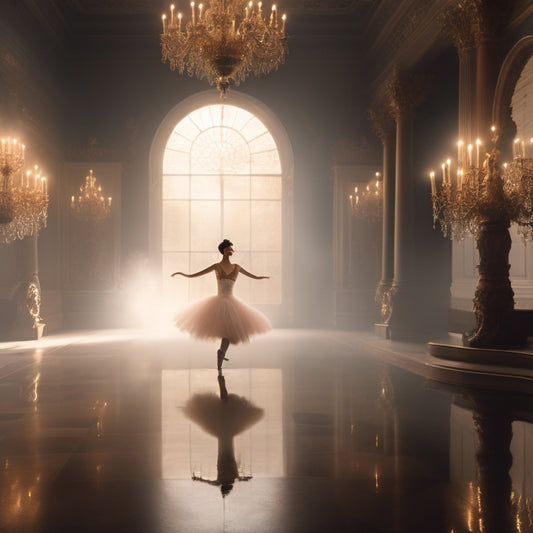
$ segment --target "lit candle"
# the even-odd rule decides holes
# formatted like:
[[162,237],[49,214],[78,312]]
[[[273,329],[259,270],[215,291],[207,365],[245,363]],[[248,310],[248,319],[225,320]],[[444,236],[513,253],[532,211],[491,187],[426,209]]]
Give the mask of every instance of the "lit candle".
[[452,184],[451,183],[451,160],[448,158],[446,161],[447,169],[448,183]]
[[285,26],[287,17],[286,14],[283,14],[282,19],[282,33],[286,32],[285,31]]
[[191,5],[192,17],[192,23],[194,26],[195,22],[195,11],[194,6],[195,8],[195,3],[194,1],[189,5]]
[[274,14],[276,7],[275,5],[272,5],[272,9],[270,17],[270,25],[272,26],[274,18]]
[[71,196],[71,204],[73,207],[75,199],[74,196]]
[[170,7],[171,13],[171,25],[175,24],[174,23],[174,12],[175,6],[173,3]]
[[233,19],[232,24],[232,33],[235,33],[235,19]]
[[514,158],[518,158],[519,156],[519,149],[518,144],[520,141],[520,139],[518,138],[516,139],[515,140],[513,146],[513,156]]
[[468,166],[471,167],[472,165],[472,148],[473,148],[471,144],[469,144],[467,148],[468,152]]
[[258,2],[258,14],[261,15],[262,13],[262,2],[260,2],[262,1]]
[[272,6],[273,16],[274,14],[273,23],[276,28],[277,26],[277,8],[276,4],[273,4]]
[[42,177],[41,180],[41,190],[45,196],[47,194],[46,177]]
[[163,13],[162,17],[163,33],[165,33],[166,29],[166,15],[164,14]]
[[182,13],[180,13],[182,12],[178,13],[178,32],[181,32],[181,25],[182,17]]
[[446,173],[445,169],[446,167],[444,163],[441,165],[443,177],[443,186],[446,182]]
[[349,198],[352,209],[353,207],[353,196],[351,195],[350,194]]
[[462,152],[463,146],[463,141],[461,140],[459,140],[457,144],[458,148],[458,155],[457,159],[458,161],[458,165],[461,166],[463,161],[463,156]]
[[199,4],[199,21],[203,20],[202,19],[202,11],[204,6],[202,5],[204,4]]
[[108,197],[108,206],[111,207],[112,201],[112,197]]
[[250,17],[253,17],[253,2],[254,1],[250,0],[248,5],[249,7],[249,11]]
[[480,139],[476,139],[476,167],[479,167],[480,165],[480,151],[481,141]]
[[432,195],[434,195],[436,194],[435,177],[435,172],[431,171],[433,172],[430,172],[431,190]]
[[356,205],[358,205],[359,201],[359,196],[356,196]]

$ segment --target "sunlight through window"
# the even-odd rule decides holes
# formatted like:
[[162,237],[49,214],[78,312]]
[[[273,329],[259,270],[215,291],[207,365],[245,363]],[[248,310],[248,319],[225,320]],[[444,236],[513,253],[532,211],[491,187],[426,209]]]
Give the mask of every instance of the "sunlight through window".
[[253,273],[272,276],[268,283],[255,283],[242,275],[236,286],[236,295],[253,304],[281,304],[282,196],[282,176],[280,158],[274,139],[262,121],[246,110],[232,105],[219,104],[206,106],[195,110],[178,123],[168,141],[164,154],[163,166],[162,253],[163,277],[167,284],[167,292],[179,306],[217,291],[214,275],[190,280],[182,278],[169,284],[169,274],[175,271],[194,272],[220,260],[216,245],[225,237],[233,241],[235,250],[234,261]]

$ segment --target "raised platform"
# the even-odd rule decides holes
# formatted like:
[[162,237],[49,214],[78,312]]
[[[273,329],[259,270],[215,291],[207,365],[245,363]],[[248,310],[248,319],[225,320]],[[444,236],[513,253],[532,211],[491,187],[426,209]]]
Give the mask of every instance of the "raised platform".
[[430,355],[436,358],[472,364],[489,365],[522,368],[533,370],[533,351],[523,350],[475,348],[458,345],[429,342],[427,345]]

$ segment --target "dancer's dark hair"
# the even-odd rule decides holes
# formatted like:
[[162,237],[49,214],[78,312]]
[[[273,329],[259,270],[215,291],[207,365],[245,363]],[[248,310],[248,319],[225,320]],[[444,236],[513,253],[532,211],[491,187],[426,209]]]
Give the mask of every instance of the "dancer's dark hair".
[[225,239],[218,245],[218,249],[221,254],[225,253],[224,252],[224,249],[230,246],[234,246],[232,245],[234,244],[227,239]]

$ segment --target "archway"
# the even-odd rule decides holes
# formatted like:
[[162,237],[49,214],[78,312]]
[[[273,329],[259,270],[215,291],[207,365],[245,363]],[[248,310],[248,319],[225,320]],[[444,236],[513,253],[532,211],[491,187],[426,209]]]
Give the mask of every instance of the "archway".
[[274,115],[256,99],[234,92],[222,101],[210,91],[186,99],[167,114],[155,136],[150,155],[151,183],[150,193],[151,255],[161,275],[163,292],[179,307],[195,299],[215,292],[214,276],[189,280],[182,278],[170,280],[169,274],[176,270],[197,271],[220,259],[215,248],[222,238],[230,238],[235,244],[236,254],[234,260],[253,272],[272,276],[268,283],[256,283],[242,276],[236,287],[236,294],[266,312],[274,323],[286,323],[292,311],[292,153],[286,133]]

